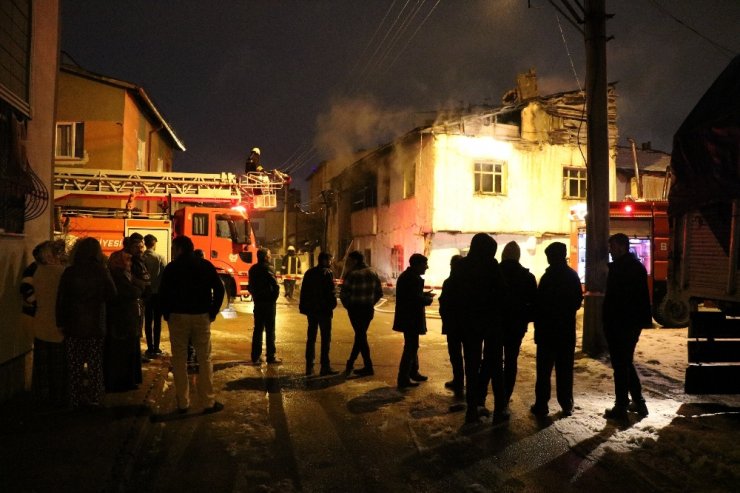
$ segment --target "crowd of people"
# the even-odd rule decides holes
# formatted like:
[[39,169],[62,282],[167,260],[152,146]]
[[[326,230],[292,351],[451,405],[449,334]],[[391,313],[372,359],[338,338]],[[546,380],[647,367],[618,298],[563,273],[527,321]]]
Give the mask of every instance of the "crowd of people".
[[[210,331],[204,331],[201,324],[186,320],[194,313],[202,319],[205,313],[209,325],[219,311],[224,293],[222,283],[211,263],[195,257],[192,242],[184,236],[172,241],[176,259],[165,267],[165,259],[156,252],[156,236],[134,233],[124,239],[122,248],[106,258],[97,239],[89,237],[77,240],[68,256],[65,242],[61,240],[43,242],[34,249],[34,261],[25,269],[20,287],[23,311],[29,318],[29,326],[34,338],[32,384],[34,398],[41,406],[58,409],[100,406],[105,393],[135,390],[142,382],[142,364],[166,354],[160,347],[162,317],[169,321],[170,338],[173,349],[173,373],[177,390],[178,410],[189,409],[187,368],[188,343],[192,341],[200,357],[199,389],[206,413],[219,410],[220,404],[214,401],[208,366],[210,362]],[[145,336],[147,348],[142,356],[140,340]],[[176,277],[184,263],[185,277]]]
[[[212,379],[210,327],[219,311],[226,292],[214,266],[197,253],[191,239],[182,235],[173,240],[173,261],[167,264],[156,251],[156,236],[134,233],[124,239],[124,247],[105,258],[99,242],[92,237],[78,240],[67,257],[64,241],[47,241],[34,248],[34,261],[24,272],[21,287],[24,313],[31,317],[34,340],[33,395],[40,402],[53,407],[98,406],[105,393],[133,390],[142,382],[142,362],[161,356],[161,317],[168,323],[178,413],[188,413],[190,408],[188,359],[193,347],[199,359],[197,389],[204,413],[216,412],[224,408],[215,398]],[[515,386],[519,351],[529,324],[533,321],[536,350],[535,399],[529,410],[537,417],[548,416],[553,368],[556,376],[556,399],[564,417],[574,413],[573,372],[576,341],[576,314],[584,298],[578,274],[568,266],[566,245],[555,241],[544,250],[549,265],[539,281],[520,262],[520,250],[516,242],[509,242],[502,251],[500,264],[496,259],[497,243],[489,234],[479,233],[472,237],[468,255],[451,257],[449,277],[444,281],[439,299],[442,330],[446,337],[453,378],[443,385],[465,402],[467,424],[491,415],[485,406],[489,385],[493,395],[493,421],[510,419],[509,405]],[[632,360],[641,329],[652,325],[646,269],[629,251],[629,238],[621,233],[608,238],[611,259],[603,308],[603,321],[613,368],[616,397],[614,407],[605,411],[607,419],[625,419],[629,413],[649,414]],[[429,260],[420,253],[411,254],[408,267],[397,279],[393,330],[403,333],[404,344],[396,381],[399,390],[415,387],[429,379],[419,371],[419,338],[427,332],[425,309],[433,302],[434,293],[424,290],[424,276]],[[348,253],[338,297],[347,312],[355,337],[343,373],[363,377],[375,374],[367,334],[382,292],[380,279],[358,250]],[[314,375],[315,344],[320,334],[319,376],[338,375],[329,362],[333,312],[338,305],[331,254],[322,251],[315,266],[306,271],[300,292],[299,311],[307,317],[306,376]],[[268,248],[257,251],[257,262],[250,268],[248,288],[254,303],[251,363],[281,364],[276,355],[275,330],[276,305],[280,290]],[[300,268],[293,250],[287,269]],[[145,336],[147,348],[142,356],[141,339]],[[361,355],[363,367],[354,368]]]
[[[465,399],[466,423],[475,423],[492,414],[485,406],[489,385],[493,395],[493,422],[510,418],[509,404],[515,388],[521,344],[530,323],[534,322],[534,338],[536,346],[536,377],[534,401],[529,410],[539,419],[548,415],[553,369],[555,373],[556,400],[564,417],[574,412],[573,375],[576,341],[576,315],[584,299],[579,275],[567,264],[567,246],[560,242],[553,242],[545,249],[548,265],[538,284],[533,274],[520,263],[521,252],[517,242],[505,244],[500,263],[496,260],[497,242],[488,234],[480,233],[473,236],[467,256],[454,255],[450,262],[450,276],[444,281],[439,301],[439,309],[452,369],[452,379],[444,384],[459,399]],[[622,233],[609,237],[609,250],[613,260],[610,264],[603,313],[603,321],[614,373],[616,399],[614,407],[604,411],[608,419],[625,419],[630,411],[646,416],[648,412],[632,359],[642,328],[652,324],[646,269],[629,251],[629,238]],[[428,267],[428,258],[415,252],[409,259],[409,266],[397,279],[393,330],[403,333],[404,344],[396,381],[399,390],[415,387],[429,379],[419,371],[419,337],[427,332],[425,308],[431,304],[435,294],[424,290],[423,276]],[[361,253],[355,250],[348,255],[339,297],[348,314],[354,333],[354,343],[345,367],[346,375],[368,376],[374,374],[367,332],[374,315],[374,306],[382,296],[380,280],[374,270],[366,264]],[[329,364],[332,312],[336,305],[330,255],[322,252],[318,265],[307,272],[301,291],[300,312],[308,317],[306,356],[306,375],[313,375],[317,329],[321,331],[321,375],[338,374]],[[363,367],[354,370],[355,361],[362,355]],[[274,317],[271,327],[274,341]]]

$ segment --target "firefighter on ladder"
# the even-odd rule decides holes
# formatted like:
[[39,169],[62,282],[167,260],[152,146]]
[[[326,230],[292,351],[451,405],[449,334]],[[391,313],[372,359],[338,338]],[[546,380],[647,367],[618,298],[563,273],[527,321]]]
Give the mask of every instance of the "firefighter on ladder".
[[283,277],[283,282],[285,291],[284,295],[288,300],[292,300],[297,278],[300,273],[301,275],[301,261],[296,255],[295,247],[289,246],[287,249],[287,255],[282,259],[281,273]]
[[251,151],[247,160],[245,164],[245,173],[256,172],[262,172],[263,168],[260,163],[261,150],[257,147],[253,147]]

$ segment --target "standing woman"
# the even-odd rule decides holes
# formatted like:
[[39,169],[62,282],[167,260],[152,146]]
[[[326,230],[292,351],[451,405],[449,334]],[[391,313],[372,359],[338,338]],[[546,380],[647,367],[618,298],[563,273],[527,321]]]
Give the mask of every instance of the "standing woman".
[[70,404],[75,407],[82,405],[99,405],[104,395],[103,358],[103,347],[106,319],[106,302],[114,297],[116,292],[112,279],[105,265],[100,243],[94,238],[89,237],[78,240],[72,252],[71,265],[63,272],[59,285],[56,307],[56,323],[63,333],[69,373]]
[[67,364],[63,341],[64,337],[56,321],[56,305],[59,283],[65,268],[63,264],[64,258],[63,241],[61,251],[54,242],[49,241],[44,244],[40,251],[41,262],[38,263],[34,276],[36,309],[30,325],[34,340],[33,355],[32,388],[33,395],[38,404],[48,405],[53,408],[60,408],[66,406],[67,388]]
[[111,256],[108,263],[109,270],[114,282],[117,294],[108,304],[107,311],[107,331],[105,337],[104,362],[105,388],[109,392],[122,392],[135,389],[142,381],[142,376],[140,342],[140,334],[143,311],[141,302],[144,291],[144,287],[132,272],[132,255],[127,251],[121,251]]

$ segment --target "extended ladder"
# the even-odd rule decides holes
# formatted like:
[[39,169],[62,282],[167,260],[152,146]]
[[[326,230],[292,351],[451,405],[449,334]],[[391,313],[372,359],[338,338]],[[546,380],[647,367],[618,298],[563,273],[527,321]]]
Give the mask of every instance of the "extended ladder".
[[170,200],[181,202],[251,202],[253,207],[259,209],[275,208],[276,204],[276,191],[286,185],[289,176],[277,170],[269,172],[254,172],[243,175],[236,175],[232,173],[188,173],[166,172],[134,172],[117,170],[56,167],[54,173],[54,200],[58,201],[72,197],[87,197],[142,200]]

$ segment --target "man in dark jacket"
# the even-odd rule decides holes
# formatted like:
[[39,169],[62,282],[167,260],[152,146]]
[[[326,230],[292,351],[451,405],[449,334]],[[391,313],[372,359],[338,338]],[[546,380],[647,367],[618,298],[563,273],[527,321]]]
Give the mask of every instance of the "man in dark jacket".
[[339,374],[330,367],[330,350],[333,310],[337,304],[334,283],[334,277],[330,268],[333,256],[327,252],[321,252],[318,256],[318,265],[309,269],[305,274],[300,295],[299,312],[307,316],[308,324],[306,349],[305,353],[306,359],[306,375],[313,375],[316,336],[319,329],[321,334],[320,365],[321,363],[320,376]]
[[512,241],[506,244],[502,252],[501,271],[509,289],[507,300],[507,305],[503,313],[504,339],[504,380],[506,400],[510,401],[516,381],[518,367],[517,363],[522,341],[530,322],[534,321],[534,308],[537,291],[537,283],[533,274],[519,263],[520,255],[520,248],[516,242]]
[[[474,423],[479,421],[478,405],[480,394],[480,371],[484,337],[489,340],[501,335],[501,300],[506,291],[506,285],[495,257],[497,242],[487,233],[478,233],[472,238],[468,255],[461,262],[457,273],[450,278],[453,282],[454,304],[456,312],[460,314],[460,324],[463,340],[466,387],[466,423]],[[495,406],[494,417],[498,419],[495,409],[502,410],[506,405],[502,400],[504,392],[496,390],[503,387],[501,360],[499,356],[497,364],[492,362],[493,373]]]
[[358,250],[348,253],[347,260],[347,272],[344,277],[340,291],[340,299],[347,310],[350,321],[355,334],[353,346],[347,362],[345,371],[348,376],[353,372],[353,367],[358,355],[362,355],[364,367],[354,371],[357,376],[369,376],[374,375],[374,371],[367,336],[367,332],[374,315],[374,305],[382,298],[382,289],[378,275],[364,261],[364,256]]
[[[643,327],[651,327],[652,319],[646,269],[629,250],[629,238],[621,232],[609,237],[609,250],[613,260],[610,264],[603,306],[603,323],[613,369],[616,399],[614,407],[606,410],[605,416],[610,419],[622,420],[626,418],[628,410],[632,410],[643,416],[648,416],[648,410],[643,397],[640,380],[633,363],[634,353]],[[633,401],[630,405],[630,395]]]
[[442,322],[442,334],[446,336],[448,353],[453,373],[453,378],[444,384],[445,388],[451,389],[454,393],[455,397],[459,399],[464,396],[464,374],[462,334],[459,320],[460,316],[456,309],[453,277],[463,258],[461,255],[453,255],[450,261],[450,276],[444,281],[439,299],[439,311]]
[[178,410],[181,414],[187,412],[190,404],[189,393],[189,381],[187,370],[188,340],[192,341],[199,359],[199,372],[197,378],[197,389],[206,414],[221,411],[224,405],[216,401],[213,389],[212,375],[210,326],[219,312],[224,295],[224,287],[214,266],[209,261],[195,257],[192,240],[186,236],[180,236],[173,239],[172,246],[175,259],[166,266],[162,274],[159,293],[163,317],[168,323],[172,356],[172,363]]
[[541,278],[537,291],[535,323],[536,365],[535,403],[530,408],[531,412],[541,418],[549,413],[548,404],[551,393],[551,375],[554,366],[556,373],[556,393],[558,402],[565,416],[570,416],[573,411],[573,371],[576,337],[576,313],[580,307],[583,299],[582,288],[578,274],[568,266],[566,258],[567,248],[563,242],[553,242],[545,250],[549,266]]
[[254,304],[254,327],[251,352],[251,359],[253,364],[260,364],[261,359],[263,332],[265,333],[266,356],[268,364],[278,364],[282,361],[276,358],[275,333],[276,301],[279,296],[279,288],[271,262],[271,251],[262,247],[257,253],[258,262],[249,269],[249,282],[248,289],[252,296]]
[[393,330],[404,334],[404,346],[397,378],[397,385],[399,389],[417,386],[419,382],[428,380],[428,376],[420,375],[418,359],[419,337],[427,332],[426,325],[425,307],[431,304],[434,295],[430,292],[424,292],[424,281],[421,277],[428,268],[428,261],[426,257],[415,252],[409,259],[409,267],[399,276],[396,286],[396,303],[393,326]]

